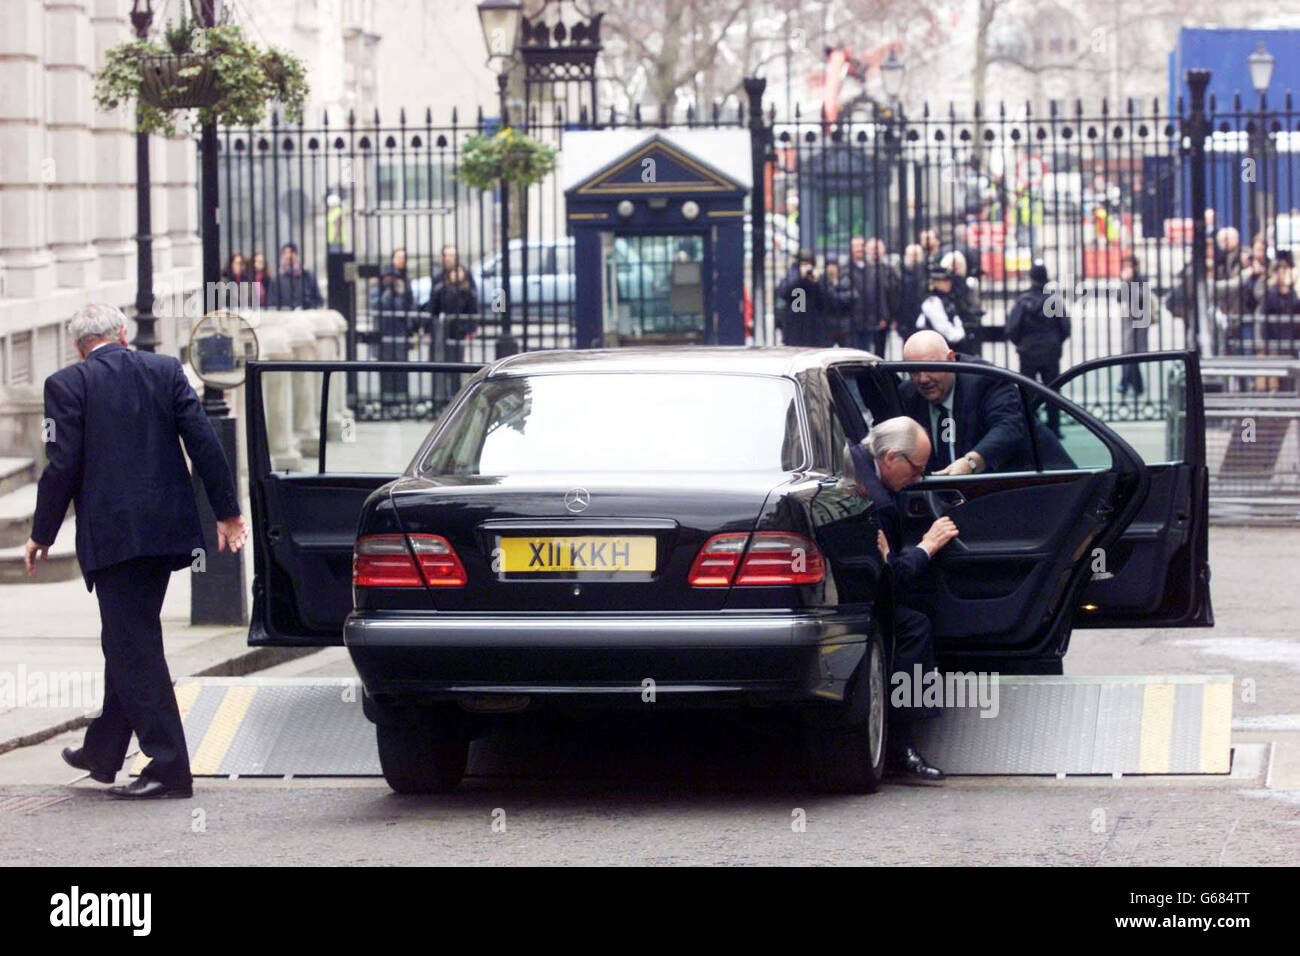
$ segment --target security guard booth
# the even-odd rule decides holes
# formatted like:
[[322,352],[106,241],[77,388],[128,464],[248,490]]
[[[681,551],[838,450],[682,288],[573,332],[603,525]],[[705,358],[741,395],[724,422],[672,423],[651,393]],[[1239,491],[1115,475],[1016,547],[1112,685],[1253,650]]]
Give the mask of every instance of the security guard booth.
[[744,344],[743,315],[745,198],[749,189],[749,136],[744,130],[646,131],[607,130],[565,134],[567,230],[574,239],[574,339],[578,347],[691,344]]

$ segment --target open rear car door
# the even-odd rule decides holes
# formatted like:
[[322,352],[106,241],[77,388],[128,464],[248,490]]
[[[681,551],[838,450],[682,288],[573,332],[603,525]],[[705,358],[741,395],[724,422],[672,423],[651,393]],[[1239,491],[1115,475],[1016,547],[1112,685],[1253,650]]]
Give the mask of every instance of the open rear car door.
[[437,419],[478,366],[452,363],[386,362],[283,362],[249,362],[246,383],[248,462],[252,516],[253,598],[248,641],[250,645],[322,646],[343,644],[342,625],[352,607],[351,564],[359,516],[367,496],[402,473]]

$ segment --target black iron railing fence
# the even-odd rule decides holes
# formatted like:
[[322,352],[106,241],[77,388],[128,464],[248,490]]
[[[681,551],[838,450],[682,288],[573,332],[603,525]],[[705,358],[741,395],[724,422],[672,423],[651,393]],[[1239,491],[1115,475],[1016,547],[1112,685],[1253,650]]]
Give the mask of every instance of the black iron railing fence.
[[[855,236],[879,239],[882,256],[898,276],[898,292],[889,302],[883,352],[896,358],[926,288],[925,267],[955,251],[965,260],[964,307],[985,359],[1017,367],[1015,348],[1005,340],[1006,321],[1036,262],[1044,265],[1073,321],[1061,367],[1099,355],[1184,347],[1195,320],[1203,350],[1217,354],[1293,354],[1295,297],[1283,267],[1300,238],[1300,120],[1289,94],[1281,105],[1138,102],[1054,105],[1044,116],[1009,104],[960,116],[955,109],[881,110],[835,118],[799,114],[781,119],[767,106],[684,114],[669,126],[749,129],[766,213],[747,217],[747,242],[763,254],[744,257],[755,343],[779,341],[774,324],[786,308],[775,292],[801,247],[815,252],[819,274],[850,271]],[[491,307],[501,271],[499,191],[470,191],[456,177],[466,139],[496,126],[480,112],[466,123],[454,109],[444,123],[425,110],[421,121],[323,117],[319,126],[273,124],[265,129],[220,131],[221,254],[263,252],[272,275],[280,271],[279,249],[289,242],[350,325],[350,358],[484,361],[494,357],[502,316]],[[597,127],[594,116],[533,108],[519,126],[560,150],[560,169],[541,183],[511,196],[510,320],[520,348],[573,347],[573,243],[566,233],[562,180],[566,132]],[[1202,295],[1193,281],[1198,219],[1209,237]],[[463,266],[470,287],[452,295],[441,282],[445,265]],[[640,110],[627,117],[600,115],[600,129],[643,126]]]

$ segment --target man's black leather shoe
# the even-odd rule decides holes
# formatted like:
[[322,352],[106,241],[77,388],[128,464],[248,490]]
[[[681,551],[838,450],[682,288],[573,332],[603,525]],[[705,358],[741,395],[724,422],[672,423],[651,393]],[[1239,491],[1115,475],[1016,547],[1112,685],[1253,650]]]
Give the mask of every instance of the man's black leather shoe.
[[897,752],[891,761],[890,769],[893,775],[905,777],[911,781],[920,782],[939,782],[946,778],[942,771],[928,763],[915,747],[908,745]]
[[89,766],[83,749],[64,748],[61,753],[63,759],[69,766],[87,773],[94,780],[101,783],[112,784],[115,780],[116,774],[95,769]]
[[136,799],[191,798],[193,795],[192,786],[181,787],[169,785],[155,779],[140,777],[125,786],[110,787],[107,793],[117,798]]

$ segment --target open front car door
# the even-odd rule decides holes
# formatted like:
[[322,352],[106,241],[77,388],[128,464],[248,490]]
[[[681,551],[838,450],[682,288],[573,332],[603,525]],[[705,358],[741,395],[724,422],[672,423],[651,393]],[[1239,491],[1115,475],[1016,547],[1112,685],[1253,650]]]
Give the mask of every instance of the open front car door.
[[[1143,505],[1115,543],[1093,559],[1091,580],[1082,593],[1074,616],[1076,627],[1184,627],[1213,625],[1209,585],[1208,542],[1208,479],[1203,392],[1198,357],[1194,352],[1171,351],[1133,354],[1096,359],[1070,369],[1054,382],[1052,387],[1125,439],[1140,454],[1150,487]],[[1045,421],[1046,407],[1037,407],[1038,416]]]
[[[922,581],[900,598],[930,617],[939,666],[951,670],[992,670],[1007,673],[1060,673],[1071,630],[1097,555],[1112,554],[1123,531],[1138,514],[1149,493],[1150,476],[1140,456],[1126,440],[1077,404],[1011,371],[983,362],[882,363],[877,367],[898,390],[898,407],[926,429],[934,449],[925,477],[899,492],[904,541],[915,544],[938,517],[951,516],[960,535],[934,557]],[[974,474],[935,474],[951,462],[960,463],[973,451],[984,464]],[[936,381],[950,385],[946,406],[934,390]],[[864,403],[871,409],[873,396],[864,394]],[[882,415],[892,412],[877,399]]]

